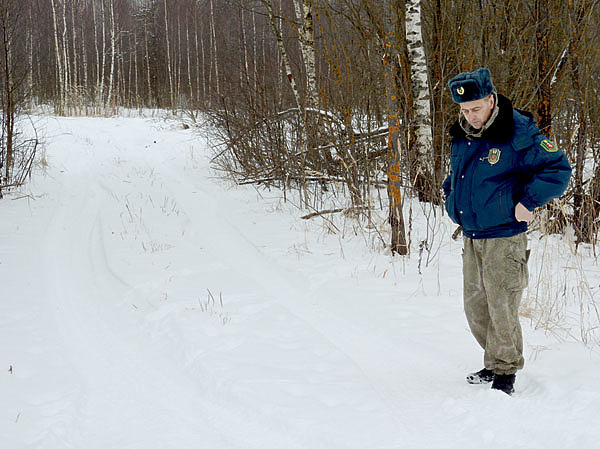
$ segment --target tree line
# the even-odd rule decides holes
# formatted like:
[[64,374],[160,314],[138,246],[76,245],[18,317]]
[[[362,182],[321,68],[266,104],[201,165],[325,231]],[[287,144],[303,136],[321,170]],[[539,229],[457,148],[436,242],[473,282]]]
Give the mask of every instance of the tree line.
[[425,203],[441,204],[440,185],[447,171],[449,145],[447,129],[459,114],[445,85],[455,74],[485,66],[490,68],[497,90],[511,99],[515,107],[533,112],[541,129],[566,152],[574,169],[571,185],[565,195],[540,212],[542,232],[560,232],[568,225],[574,228],[578,242],[596,243],[600,218],[600,83],[600,0],[380,0],[4,0],[0,6],[0,70],[2,122],[2,141],[0,189],[24,182],[36,145],[19,141],[14,119],[24,110],[49,103],[57,114],[110,114],[121,108],[167,108],[195,118],[199,112],[210,118],[219,147],[214,161],[241,183],[257,183],[301,190],[303,206],[319,213],[321,193],[334,188],[349,199],[346,210],[368,218],[373,207],[388,207],[393,251],[404,254],[408,251],[402,207],[407,194]]

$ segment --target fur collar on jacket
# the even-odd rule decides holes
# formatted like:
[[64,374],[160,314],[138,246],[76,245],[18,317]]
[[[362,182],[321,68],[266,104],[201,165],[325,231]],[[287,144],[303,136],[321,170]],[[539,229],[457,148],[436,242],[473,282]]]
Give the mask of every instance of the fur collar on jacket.
[[[492,141],[501,143],[511,140],[514,130],[513,106],[510,100],[501,94],[497,94],[498,113],[489,128],[485,129],[480,137]],[[468,135],[460,124],[460,117],[451,127],[449,131],[452,138],[460,138],[467,137],[474,138]],[[530,113],[519,111],[519,112],[532,117]]]

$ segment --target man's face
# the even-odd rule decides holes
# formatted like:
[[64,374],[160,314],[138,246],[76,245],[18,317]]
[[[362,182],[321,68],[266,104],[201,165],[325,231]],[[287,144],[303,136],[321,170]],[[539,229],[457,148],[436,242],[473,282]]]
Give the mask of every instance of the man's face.
[[483,127],[490,117],[494,108],[494,96],[491,95],[485,98],[469,102],[462,103],[460,104],[461,112],[473,128],[480,129]]

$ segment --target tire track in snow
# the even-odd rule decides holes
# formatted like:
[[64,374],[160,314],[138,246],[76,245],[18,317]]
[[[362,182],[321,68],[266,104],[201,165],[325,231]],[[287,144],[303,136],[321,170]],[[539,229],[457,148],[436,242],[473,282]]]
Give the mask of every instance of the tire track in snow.
[[48,290],[64,342],[82,385],[76,413],[77,421],[70,424],[74,439],[88,449],[127,448],[152,449],[197,447],[232,448],[264,448],[265,441],[277,441],[291,448],[299,447],[295,442],[255,422],[244,413],[238,414],[202,397],[189,379],[169,369],[171,363],[165,355],[155,350],[136,326],[135,316],[118,301],[127,294],[129,287],[108,267],[102,235],[101,211],[107,195],[99,186],[94,174],[90,173],[79,176],[64,177],[63,201],[49,224],[47,241],[44,250]]
[[[398,350],[387,340],[369,334],[354,324],[338,316],[332,311],[311,305],[318,293],[307,291],[308,282],[284,270],[260,251],[228,217],[226,212],[236,205],[206,177],[202,185],[189,184],[176,175],[175,170],[169,167],[169,160],[163,160],[154,164],[162,179],[170,181],[168,187],[184,211],[198,227],[198,234],[206,236],[220,236],[203,240],[203,244],[215,254],[223,254],[234,270],[254,280],[269,297],[273,298],[295,316],[306,323],[351,359],[369,380],[374,390],[378,392],[381,402],[388,407],[388,414],[396,423],[399,435],[403,435],[403,447],[417,447],[405,438],[414,433],[410,427],[413,416],[422,416],[422,410],[438,410],[437,397],[424,395],[425,390],[417,386],[429,384],[428,376],[434,383],[436,374],[431,370],[431,358],[418,356],[414,351],[410,354],[398,354]],[[425,431],[433,431],[438,424],[433,421],[429,423],[420,422]],[[445,438],[440,437],[439,443],[443,444]]]

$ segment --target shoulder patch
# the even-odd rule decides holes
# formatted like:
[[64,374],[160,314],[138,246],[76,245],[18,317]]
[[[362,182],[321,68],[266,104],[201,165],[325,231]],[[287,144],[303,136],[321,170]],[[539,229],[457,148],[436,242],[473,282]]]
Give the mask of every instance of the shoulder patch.
[[558,148],[555,143],[547,139],[545,139],[540,142],[541,147],[545,150],[545,151],[553,153],[558,151]]

